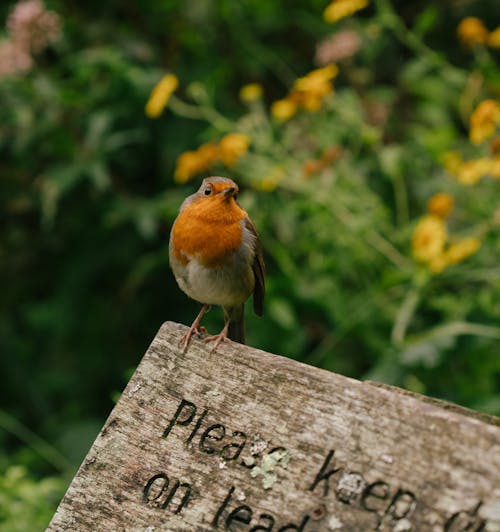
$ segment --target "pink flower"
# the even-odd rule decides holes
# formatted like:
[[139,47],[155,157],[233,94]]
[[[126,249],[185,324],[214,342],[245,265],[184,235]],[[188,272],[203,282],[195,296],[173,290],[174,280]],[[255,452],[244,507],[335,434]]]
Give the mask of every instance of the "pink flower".
[[361,39],[357,32],[350,30],[341,30],[320,42],[317,47],[315,57],[316,64],[322,66],[331,63],[335,63],[351,57],[356,54],[361,47],[362,44]]
[[17,73],[29,71],[33,66],[33,59],[32,54],[40,53],[50,44],[59,38],[61,31],[60,19],[56,13],[46,10],[41,0],[24,0],[16,3],[9,16],[6,24],[9,38],[0,43],[0,78]]
[[24,0],[17,3],[10,14],[7,21],[7,28],[11,39],[19,47],[34,53],[38,53],[42,51],[59,37],[61,32],[59,15],[51,11],[46,11],[44,6],[41,0]]
[[18,72],[24,72],[30,70],[33,64],[32,56],[25,50],[19,47],[13,42],[9,40],[5,40],[0,43],[0,79]]

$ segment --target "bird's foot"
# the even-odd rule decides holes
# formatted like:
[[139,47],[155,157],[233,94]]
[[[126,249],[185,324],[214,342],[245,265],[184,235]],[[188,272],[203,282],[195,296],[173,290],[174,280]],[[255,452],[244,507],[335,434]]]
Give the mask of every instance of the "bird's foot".
[[211,351],[211,354],[216,352],[217,349],[219,345],[223,342],[229,341],[230,340],[227,335],[227,326],[225,326],[223,330],[219,334],[210,336],[204,339],[205,344],[206,343],[210,342],[214,342],[214,345]]
[[210,342],[214,342],[214,345],[212,349],[211,348],[211,353],[215,353],[219,345],[223,342],[229,341],[229,339],[226,334],[220,333],[220,334],[207,337],[203,340],[207,343]]
[[192,336],[196,333],[199,337],[208,332],[205,327],[200,325],[201,319],[204,313],[208,311],[211,308],[207,305],[203,305],[202,309],[187,332],[183,334],[179,341],[179,347],[181,348],[183,353],[186,353]]
[[183,353],[186,353],[192,336],[195,334],[201,336],[207,333],[207,329],[203,326],[191,326],[189,330],[183,335],[179,341],[179,346],[182,350]]

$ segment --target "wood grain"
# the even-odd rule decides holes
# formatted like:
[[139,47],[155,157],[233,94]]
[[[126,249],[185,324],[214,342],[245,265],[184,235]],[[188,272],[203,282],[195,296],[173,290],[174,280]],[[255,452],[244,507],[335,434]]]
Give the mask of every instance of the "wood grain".
[[206,531],[221,530],[264,531],[459,531],[500,530],[500,429],[497,419],[388,387],[364,383],[231,342],[221,345],[216,355],[200,339],[194,339],[187,353],[181,355],[177,344],[186,327],[170,322],[162,326],[80,468],[47,530],[143,530]]

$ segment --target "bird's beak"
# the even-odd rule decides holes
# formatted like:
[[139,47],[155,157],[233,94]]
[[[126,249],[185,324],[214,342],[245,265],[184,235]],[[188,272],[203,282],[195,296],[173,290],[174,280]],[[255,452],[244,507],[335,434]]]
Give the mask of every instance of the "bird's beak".
[[222,192],[225,198],[235,197],[237,193],[237,191],[236,187],[227,187],[229,188],[225,188]]

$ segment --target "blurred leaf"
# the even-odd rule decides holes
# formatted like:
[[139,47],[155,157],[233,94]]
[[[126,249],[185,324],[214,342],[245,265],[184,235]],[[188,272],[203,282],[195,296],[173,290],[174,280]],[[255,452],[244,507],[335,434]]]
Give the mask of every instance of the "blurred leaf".
[[413,26],[413,31],[420,37],[424,37],[431,30],[435,27],[438,22],[438,18],[440,14],[438,9],[435,5],[431,5],[424,9],[417,17],[415,22]]
[[13,465],[0,472],[0,532],[23,532],[27,530],[41,530],[45,529],[53,515],[53,508],[63,494],[67,483],[60,478],[48,477],[41,480],[37,480],[31,477],[23,466]]
[[296,319],[292,308],[289,302],[284,299],[280,299],[276,297],[271,301],[269,303],[268,308],[269,316],[281,326],[285,329],[292,329],[296,323]]
[[455,346],[455,340],[453,336],[434,336],[430,334],[419,340],[408,343],[407,347],[401,352],[401,359],[402,363],[413,366],[421,364],[427,367],[435,367],[441,360],[443,351],[450,349]]

